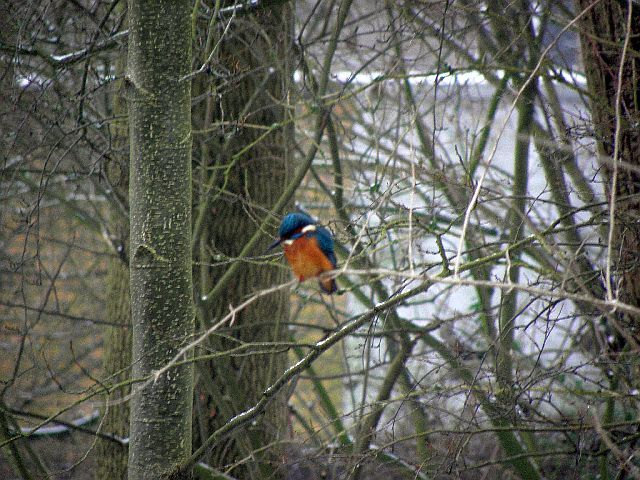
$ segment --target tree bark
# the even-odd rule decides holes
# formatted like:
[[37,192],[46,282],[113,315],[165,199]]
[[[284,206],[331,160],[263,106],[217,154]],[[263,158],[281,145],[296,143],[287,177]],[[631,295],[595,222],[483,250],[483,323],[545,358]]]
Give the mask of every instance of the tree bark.
[[[590,8],[580,21],[580,35],[583,58],[591,102],[591,109],[594,132],[603,161],[602,165],[608,180],[606,187],[608,196],[615,195],[615,219],[613,240],[611,248],[614,267],[611,285],[621,301],[640,307],[640,199],[640,175],[637,168],[640,164],[640,94],[639,83],[640,61],[640,6],[634,5],[631,14],[631,32],[627,28],[630,2],[609,0],[599,1],[594,7],[592,0],[575,0],[577,12]],[[629,340],[629,333],[637,341],[640,337],[640,319],[628,315],[621,318],[621,325],[626,331],[624,336]],[[619,74],[625,40],[629,35],[629,39],[621,79]],[[619,121],[618,149],[615,153],[616,126]],[[620,104],[616,106],[618,96]],[[613,180],[617,174],[615,186]]]
[[[108,269],[107,290],[107,319],[118,325],[107,327],[104,336],[104,355],[103,362],[104,374],[108,379],[108,384],[115,384],[130,378],[131,358],[131,320],[129,290],[129,272],[127,266],[119,258],[110,261]],[[98,439],[96,446],[97,469],[95,475],[96,480],[111,478],[124,479],[127,475],[127,462],[128,452],[126,446],[102,439]],[[103,420],[101,428],[103,432],[111,434],[123,439],[129,437],[129,402],[113,402],[107,407],[102,409]],[[125,398],[129,392],[130,388],[124,388],[116,391],[114,396],[108,397],[107,401]]]
[[[212,123],[210,116],[227,124],[216,128],[200,150],[200,163],[210,172],[219,172],[212,191],[202,193],[213,197],[203,229],[198,257],[202,262],[199,288],[204,294],[223,275],[228,260],[236,257],[283,192],[292,168],[293,128],[291,123],[282,125],[293,116],[288,110],[292,74],[291,43],[293,32],[292,7],[288,2],[239,18],[225,33],[216,60],[231,77],[211,87],[213,106],[204,110],[203,128]],[[201,366],[202,378],[197,396],[200,431],[198,441],[204,441],[207,434],[223,425],[232,417],[257,403],[263,392],[285,369],[286,352],[264,353],[224,357]],[[275,478],[282,451],[276,444],[264,452],[259,449],[285,438],[287,429],[287,397],[283,394],[272,401],[260,421],[237,433],[214,448],[207,460],[219,468],[244,460],[229,473],[236,478]],[[286,338],[285,324],[289,315],[288,292],[282,291],[262,298],[235,316],[233,325],[211,339],[210,348],[220,352],[235,347],[241,342],[276,342]],[[230,305],[237,305],[254,293],[286,281],[290,276],[283,267],[248,261],[219,298],[213,301],[214,307],[204,313],[204,322],[210,324],[228,314]],[[255,254],[262,255],[270,241],[266,234]],[[262,127],[273,128],[267,135]]]
[[[131,312],[128,259],[129,224],[125,209],[128,205],[129,171],[127,122],[122,119],[113,123],[111,142],[112,147],[105,166],[105,173],[115,199],[110,205],[109,226],[109,238],[117,255],[110,258],[107,273],[107,292],[106,319],[114,325],[105,328],[103,344],[104,346],[103,369],[108,384],[116,384],[131,377]],[[96,445],[97,468],[94,479],[99,480],[110,478],[121,479],[127,478],[127,467],[128,451],[126,447],[103,439],[98,439]],[[124,439],[129,437],[129,402],[115,402],[102,409],[102,431],[112,434]],[[119,117],[126,112],[126,106],[121,95],[115,94],[113,108],[114,116]],[[124,51],[116,61],[116,78],[122,78],[125,71],[125,63]],[[115,391],[106,401],[125,398],[130,392],[129,387]],[[121,93],[122,81],[118,80],[115,91]]]
[[[191,57],[191,2],[187,0],[130,0],[128,6],[130,32],[127,82],[130,130],[130,269],[133,334],[133,378],[141,378],[166,365],[193,335],[193,314],[191,256],[191,162],[190,81],[183,78],[189,73]],[[193,371],[190,363],[171,369],[155,380],[144,384],[144,388],[134,388],[131,406],[129,461],[129,480],[161,479],[190,454]]]

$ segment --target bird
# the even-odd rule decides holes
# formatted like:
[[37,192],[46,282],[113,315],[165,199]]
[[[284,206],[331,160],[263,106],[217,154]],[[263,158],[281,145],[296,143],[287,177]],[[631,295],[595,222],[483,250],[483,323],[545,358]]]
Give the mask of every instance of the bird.
[[[335,269],[337,263],[334,251],[334,241],[331,232],[327,229],[317,224],[315,220],[307,214],[299,212],[286,214],[280,225],[278,233],[279,238],[270,245],[269,251],[281,244],[286,258],[293,272],[301,282],[319,276],[323,273]],[[324,293],[331,294],[337,290],[335,278],[319,278],[319,285]]]

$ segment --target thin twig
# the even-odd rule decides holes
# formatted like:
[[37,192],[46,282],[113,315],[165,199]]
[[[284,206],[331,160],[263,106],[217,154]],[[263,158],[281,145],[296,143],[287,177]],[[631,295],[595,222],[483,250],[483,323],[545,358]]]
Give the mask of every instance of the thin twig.
[[605,283],[607,298],[610,302],[614,300],[614,295],[612,287],[612,251],[614,242],[615,220],[615,214],[617,190],[618,172],[618,160],[620,148],[620,140],[622,120],[621,117],[621,103],[622,89],[624,66],[631,36],[632,20],[632,1],[628,0],[628,13],[626,27],[627,30],[622,50],[618,72],[615,101],[615,120],[614,149],[612,161],[613,165],[613,171],[609,207],[609,225],[605,279]]

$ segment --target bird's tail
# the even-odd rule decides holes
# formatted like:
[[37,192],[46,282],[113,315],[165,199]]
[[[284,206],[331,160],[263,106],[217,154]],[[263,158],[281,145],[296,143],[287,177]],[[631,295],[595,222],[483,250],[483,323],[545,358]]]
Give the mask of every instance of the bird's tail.
[[333,278],[328,278],[326,279],[321,279],[319,280],[319,284],[323,292],[330,294],[334,293],[337,289],[337,285],[335,279]]

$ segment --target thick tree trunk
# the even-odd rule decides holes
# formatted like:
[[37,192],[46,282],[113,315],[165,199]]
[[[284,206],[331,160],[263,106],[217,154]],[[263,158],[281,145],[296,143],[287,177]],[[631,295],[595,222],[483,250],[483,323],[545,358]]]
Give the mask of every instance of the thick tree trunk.
[[[166,365],[193,335],[193,313],[190,234],[191,230],[191,160],[190,81],[182,78],[189,73],[191,57],[191,2],[187,0],[130,0],[128,6],[130,32],[127,82],[130,130],[130,269],[133,334],[133,378],[141,378]],[[191,423],[193,380],[192,366],[188,364],[173,368],[141,389],[135,388],[131,403],[129,462],[129,479],[161,479],[191,453]]]
[[[131,356],[131,320],[129,290],[129,272],[127,266],[119,259],[111,260],[108,270],[107,301],[107,319],[118,326],[107,327],[104,337],[104,355],[103,360],[104,374],[108,379],[108,384],[115,384],[130,378]],[[127,475],[127,463],[128,451],[126,446],[98,438],[96,446],[97,469],[95,475],[96,480],[111,478],[125,479]],[[104,417],[101,428],[103,432],[125,438],[129,437],[129,402],[114,402],[101,410]],[[131,389],[126,388],[115,391],[112,397],[107,398],[107,401],[126,397]]]
[[[128,129],[126,121],[121,120],[114,123],[111,131],[112,137],[112,147],[105,170],[116,201],[112,202],[108,228],[110,239],[118,256],[112,257],[109,262],[107,277],[107,294],[106,317],[113,325],[106,328],[103,337],[104,352],[103,361],[104,376],[108,379],[108,384],[116,384],[131,377],[131,305],[130,301],[128,257],[129,223],[125,210],[128,203],[129,172],[128,145]],[[98,439],[96,445],[96,454],[97,466],[95,474],[95,480],[126,478],[128,453],[126,446],[102,439]],[[129,402],[115,402],[102,409],[102,431],[124,438],[129,437]],[[123,115],[126,109],[121,95],[115,95],[113,112],[116,117]],[[123,55],[116,63],[116,76],[122,79],[125,69],[125,59]],[[126,397],[131,390],[127,387],[116,391],[107,401]],[[116,92],[122,88],[122,82],[118,81]]]
[[[580,34],[582,51],[590,96],[594,131],[603,160],[603,167],[608,177],[607,190],[608,195],[615,194],[615,226],[612,247],[615,274],[611,280],[612,288],[618,292],[619,300],[640,307],[640,198],[640,175],[638,171],[640,160],[640,81],[640,5],[633,5],[630,32],[627,28],[629,1],[601,0],[594,7],[592,0],[576,0],[577,12],[590,8],[580,22]],[[627,334],[640,339],[640,319],[628,316],[622,319],[622,326]],[[619,75],[624,43],[628,35],[630,36],[621,81]],[[614,159],[616,123],[619,122],[619,130],[617,158]],[[616,185],[613,189],[614,160],[616,160],[617,174]],[[621,84],[618,109],[616,103],[619,84]],[[616,110],[620,113],[616,119]]]
[[[293,125],[285,124],[293,115],[288,109],[292,73],[291,50],[293,29],[291,4],[284,3],[238,19],[226,33],[219,49],[218,61],[230,74],[230,85],[214,85],[213,106],[203,112],[227,124],[216,128],[212,136],[205,138],[200,160],[209,172],[219,172],[213,191],[203,193],[214,196],[202,234],[199,255],[206,266],[223,259],[219,266],[201,267],[200,288],[205,293],[224,273],[228,258],[236,257],[283,192],[292,165]],[[220,358],[203,367],[202,381],[198,387],[200,441],[235,415],[256,404],[264,390],[285,370],[286,352],[264,353],[264,347],[261,353]],[[229,473],[238,478],[273,478],[281,459],[277,442],[286,436],[287,414],[286,397],[281,395],[271,403],[259,422],[237,433],[214,448],[207,461],[220,468],[243,461]],[[283,291],[263,298],[237,314],[231,327],[217,332],[223,335],[211,339],[210,347],[217,351],[237,347],[239,342],[272,342],[285,339],[289,311],[288,292]],[[204,313],[206,322],[210,323],[228,314],[230,305],[237,305],[256,292],[285,282],[290,276],[282,267],[248,261],[219,298],[213,300],[214,308]],[[255,255],[262,255],[270,241],[266,234]],[[265,128],[281,125],[265,135]],[[211,123],[212,118],[204,118],[203,127]],[[273,443],[265,452],[260,449]]]

